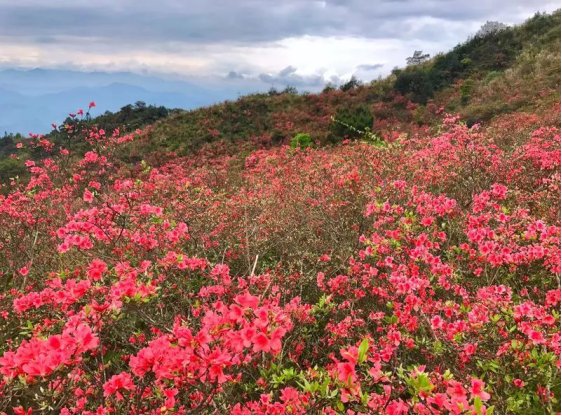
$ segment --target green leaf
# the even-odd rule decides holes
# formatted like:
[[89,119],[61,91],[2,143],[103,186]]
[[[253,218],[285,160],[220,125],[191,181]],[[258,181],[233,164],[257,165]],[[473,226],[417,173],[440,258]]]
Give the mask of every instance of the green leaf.
[[480,414],[481,412],[482,406],[482,402],[480,398],[481,397],[476,396],[474,399],[474,407],[477,413]]
[[444,348],[443,344],[440,340],[436,339],[433,343],[433,351],[436,355],[440,355],[444,352]]
[[358,349],[358,363],[362,363],[366,360],[369,347],[369,342],[368,338],[364,338],[361,343]]
[[119,352],[115,351],[108,351],[107,353],[103,355],[102,360],[104,364],[108,364],[117,359],[121,356]]

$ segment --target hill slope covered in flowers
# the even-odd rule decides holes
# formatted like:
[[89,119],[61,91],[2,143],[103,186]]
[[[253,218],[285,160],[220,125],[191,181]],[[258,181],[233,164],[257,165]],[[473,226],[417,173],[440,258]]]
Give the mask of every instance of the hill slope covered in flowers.
[[44,136],[18,143],[15,158],[41,150],[43,157],[24,160],[30,180],[13,179],[0,196],[0,411],[8,413],[358,413],[415,414],[560,413],[560,104],[548,88],[530,107],[502,113],[484,124],[465,125],[459,117],[435,108],[432,124],[421,130],[414,122],[407,134],[386,135],[383,140],[346,140],[327,146],[261,146],[259,140],[235,152],[218,142],[189,154],[132,164],[139,148],[157,137],[152,127],[129,134],[107,132],[75,117],[59,129],[63,139],[55,144]]

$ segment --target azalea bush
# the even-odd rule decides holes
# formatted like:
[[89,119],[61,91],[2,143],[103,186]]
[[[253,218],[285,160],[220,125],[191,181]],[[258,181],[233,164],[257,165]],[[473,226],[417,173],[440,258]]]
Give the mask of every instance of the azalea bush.
[[[384,146],[347,141],[332,147],[281,146],[227,154],[216,143],[191,156],[129,164],[137,142],[148,139],[148,130],[125,135],[84,124],[78,112],[58,131],[67,137],[56,146],[41,135],[20,144],[14,158],[25,165],[30,179],[5,179],[0,204],[0,410],[6,413],[140,413],[163,414],[202,413],[342,413],[423,414],[560,413],[560,130],[544,127],[509,143],[496,130],[461,124],[457,116],[445,115],[435,135],[395,136]],[[42,158],[25,159],[31,153],[42,154]]]

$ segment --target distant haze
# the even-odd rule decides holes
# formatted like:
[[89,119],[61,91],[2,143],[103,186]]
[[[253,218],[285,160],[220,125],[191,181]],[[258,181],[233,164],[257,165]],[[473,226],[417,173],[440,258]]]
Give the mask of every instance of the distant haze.
[[91,100],[96,102],[96,107],[90,112],[95,116],[107,111],[116,111],[128,104],[143,101],[147,104],[161,105],[171,108],[191,109],[229,99],[235,98],[239,95],[257,89],[248,84],[227,88],[218,88],[211,85],[203,86],[181,80],[172,80],[121,72],[117,73],[89,72],[36,69],[34,70],[0,70],[0,135],[7,133],[45,133],[50,131],[52,123],[59,123],[65,119],[69,112],[74,112],[80,108],[85,108]]

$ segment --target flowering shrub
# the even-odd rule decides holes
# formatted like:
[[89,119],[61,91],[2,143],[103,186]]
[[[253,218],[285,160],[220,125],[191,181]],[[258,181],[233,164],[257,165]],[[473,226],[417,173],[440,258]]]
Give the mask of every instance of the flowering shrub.
[[[68,135],[68,147],[58,148],[41,136],[32,142],[47,154],[43,159],[25,161],[30,180],[12,183],[0,200],[0,376],[0,410],[7,413],[277,413],[343,413],[430,414],[555,413],[560,411],[560,138],[558,129],[542,128],[508,146],[483,127],[467,127],[446,114],[439,132],[432,136],[395,137],[384,146],[348,141],[334,147],[292,149],[287,146],[229,155],[208,148],[191,157],[169,159],[157,166],[124,164],[136,141],[146,139],[146,131],[128,135],[83,127],[78,119],[61,129]],[[89,150],[75,153],[71,144],[81,137]]]

